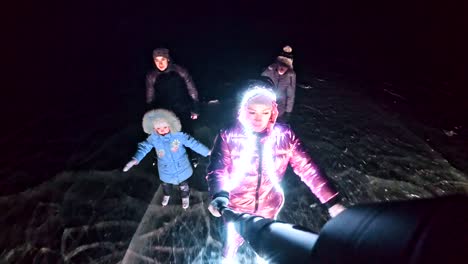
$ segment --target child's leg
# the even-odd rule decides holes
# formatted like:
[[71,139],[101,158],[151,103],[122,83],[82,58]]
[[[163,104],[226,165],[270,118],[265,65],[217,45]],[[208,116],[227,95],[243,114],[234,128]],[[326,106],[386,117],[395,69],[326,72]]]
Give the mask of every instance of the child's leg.
[[172,185],[168,183],[163,182],[161,185],[162,185],[163,191],[164,196],[162,202],[161,201],[162,206],[167,206],[169,201],[172,187]]
[[164,197],[165,196],[170,196],[171,194],[172,185],[168,183],[163,182],[161,183],[163,190]]
[[184,181],[180,183],[179,186],[181,192],[181,196],[182,198],[186,198],[189,197],[190,191],[190,189],[187,181]]
[[189,207],[189,201],[190,189],[188,183],[185,181],[184,181],[180,183],[179,186],[181,192],[182,202],[182,206],[185,210],[186,209]]

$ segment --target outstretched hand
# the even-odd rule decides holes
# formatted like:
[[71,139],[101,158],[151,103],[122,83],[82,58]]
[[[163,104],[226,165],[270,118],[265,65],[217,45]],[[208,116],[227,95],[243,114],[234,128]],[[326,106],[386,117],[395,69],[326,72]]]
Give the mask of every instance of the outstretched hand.
[[329,208],[328,211],[330,215],[332,218],[336,216],[346,209],[347,208],[342,205],[338,203],[334,205]]
[[127,163],[123,169],[124,172],[126,172],[132,167],[137,164],[138,164],[138,161],[135,159],[133,159]]

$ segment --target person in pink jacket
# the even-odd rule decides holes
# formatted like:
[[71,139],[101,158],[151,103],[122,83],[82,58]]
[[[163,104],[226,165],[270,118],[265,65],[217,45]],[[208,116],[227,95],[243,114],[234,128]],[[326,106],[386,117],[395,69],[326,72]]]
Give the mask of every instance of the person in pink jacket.
[[[216,217],[220,216],[219,209],[226,206],[236,211],[258,215],[263,217],[275,219],[284,204],[284,195],[280,185],[288,165],[292,167],[294,171],[322,203],[328,206],[330,215],[333,217],[346,208],[338,202],[338,192],[332,187],[327,179],[319,171],[299,139],[287,124],[276,123],[278,112],[275,94],[271,89],[257,86],[246,91],[241,102],[238,112],[238,122],[232,126],[221,131],[215,140],[206,176],[210,195],[212,200],[208,209]],[[228,238],[223,250],[223,259],[231,259],[235,257],[238,247],[245,241],[235,232],[234,237]]]

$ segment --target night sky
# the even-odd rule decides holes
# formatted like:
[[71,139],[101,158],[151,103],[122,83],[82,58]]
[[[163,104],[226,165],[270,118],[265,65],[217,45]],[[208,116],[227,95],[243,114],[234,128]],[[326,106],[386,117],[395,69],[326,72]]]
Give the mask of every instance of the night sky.
[[[467,28],[463,5],[451,3],[434,3],[410,1],[311,1],[306,5],[292,1],[261,3],[254,4],[249,1],[235,1],[236,4],[219,1],[215,3],[192,3],[200,1],[174,1],[171,5],[164,1],[154,1],[137,4],[130,1],[99,1],[95,3],[77,1],[70,3],[39,3],[19,5],[11,11],[6,26],[12,37],[6,38],[14,52],[5,52],[8,58],[13,55],[10,63],[14,70],[24,72],[31,68],[35,69],[31,77],[52,81],[46,86],[63,90],[63,85],[58,84],[63,78],[86,83],[89,88],[95,90],[90,83],[101,81],[108,85],[133,80],[151,67],[151,50],[161,45],[171,49],[176,61],[190,69],[196,79],[205,85],[214,77],[207,73],[221,67],[226,69],[232,79],[237,74],[248,74],[247,69],[264,67],[285,43],[293,46],[297,66],[312,66],[321,71],[337,71],[370,79],[407,80],[425,82],[451,82],[461,84],[466,67]],[[41,89],[40,93],[50,94],[55,92]]]

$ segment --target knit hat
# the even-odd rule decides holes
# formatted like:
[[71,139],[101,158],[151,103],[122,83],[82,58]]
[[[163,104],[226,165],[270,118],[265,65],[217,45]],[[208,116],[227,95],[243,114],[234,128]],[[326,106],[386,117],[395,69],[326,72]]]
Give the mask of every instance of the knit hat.
[[274,84],[270,77],[266,76],[261,76],[257,77],[249,79],[246,80],[241,83],[241,86],[243,86],[247,89],[244,90],[250,90],[255,88],[262,87],[268,89],[272,89],[274,88]]
[[159,56],[167,58],[169,61],[170,59],[169,50],[165,48],[158,48],[153,50],[153,59]]
[[277,62],[286,66],[290,68],[291,70],[293,67],[293,59],[292,48],[289,46],[285,46],[280,54],[277,58]]
[[248,99],[246,103],[246,106],[254,104],[259,105],[272,106],[272,97],[268,96],[264,94],[258,94]]

